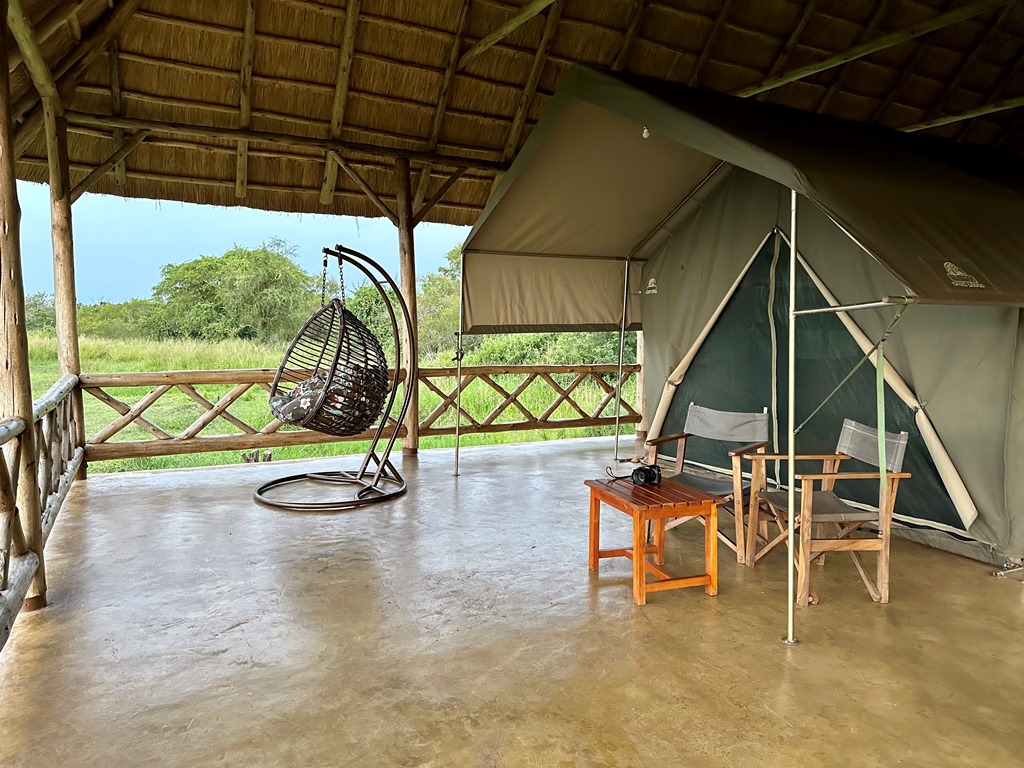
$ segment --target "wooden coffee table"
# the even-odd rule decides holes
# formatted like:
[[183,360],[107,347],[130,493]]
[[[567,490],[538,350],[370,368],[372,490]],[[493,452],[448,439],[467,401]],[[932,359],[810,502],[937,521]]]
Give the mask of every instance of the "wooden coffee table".
[[[633,562],[633,600],[638,605],[646,605],[646,593],[686,587],[704,586],[707,595],[717,595],[718,570],[717,555],[717,498],[669,477],[656,486],[638,486],[627,478],[588,480],[584,484],[591,488],[589,543],[589,569],[597,572],[601,558],[626,557]],[[665,519],[682,517],[704,517],[704,545],[705,551],[704,573],[680,578],[664,570]],[[627,514],[633,519],[633,548],[600,550],[600,511],[602,502]],[[654,522],[654,544],[646,544],[648,520]],[[659,578],[649,581],[647,571]],[[653,555],[654,562],[649,562],[646,555]]]

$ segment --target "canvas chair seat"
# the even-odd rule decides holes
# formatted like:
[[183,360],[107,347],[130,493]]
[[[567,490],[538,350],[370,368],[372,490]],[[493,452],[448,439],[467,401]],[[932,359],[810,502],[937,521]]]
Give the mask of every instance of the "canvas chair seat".
[[[734,493],[734,481],[732,476],[715,477],[684,471],[675,475],[688,485],[712,495],[723,497],[727,496],[731,497]],[[750,491],[750,484],[749,480],[744,479],[741,485],[744,495]]]
[[[832,491],[814,491],[812,495],[812,508],[811,518],[814,523],[878,522],[879,517],[878,510],[868,510],[852,507],[840,498]],[[788,495],[786,491],[770,491],[759,494],[760,499],[779,509],[785,510],[788,505]],[[798,490],[796,494],[795,503],[798,509],[801,505],[801,494]]]

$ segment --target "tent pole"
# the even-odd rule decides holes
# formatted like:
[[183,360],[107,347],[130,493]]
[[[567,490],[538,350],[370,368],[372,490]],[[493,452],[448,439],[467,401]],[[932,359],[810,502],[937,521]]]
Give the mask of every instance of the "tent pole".
[[463,340],[464,306],[464,278],[465,256],[463,251],[460,255],[460,290],[459,313],[459,324],[456,334],[456,361],[457,365],[456,384],[457,389],[456,396],[456,421],[454,465],[454,476],[459,477],[460,442],[461,438],[461,411]]
[[624,263],[623,298],[620,322],[620,336],[618,354],[618,371],[615,389],[616,400],[615,439],[614,462],[619,463],[620,420],[621,412],[621,388],[623,369],[624,346],[627,306],[628,302],[628,282],[631,257],[627,257]]
[[796,190],[791,190],[791,212],[790,235],[788,357],[788,399],[787,410],[788,450],[788,495],[789,523],[787,541],[788,578],[787,603],[787,635],[783,641],[788,644],[796,644],[795,632],[794,547],[796,516],[795,481],[795,435],[796,321],[797,233],[797,204],[798,196]]

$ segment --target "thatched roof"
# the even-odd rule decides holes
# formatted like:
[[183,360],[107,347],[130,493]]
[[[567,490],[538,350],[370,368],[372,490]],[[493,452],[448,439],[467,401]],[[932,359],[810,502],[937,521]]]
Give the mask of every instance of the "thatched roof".
[[[414,171],[430,169],[428,199],[457,167],[467,167],[425,219],[470,224],[486,202],[496,173],[508,164],[540,116],[568,65],[581,62],[758,98],[859,121],[904,129],[937,120],[958,118],[927,132],[946,139],[1024,154],[1024,3],[929,0],[472,0],[351,0],[332,0],[115,0],[21,0],[68,111],[72,181],[76,184],[142,127],[152,130],[118,170],[101,177],[92,191],[129,196],[281,210],[375,216],[381,212],[344,169],[331,192],[335,149],[387,204],[395,198],[394,156],[409,155]],[[22,153],[17,175],[28,180],[46,180],[46,163],[37,93],[23,64],[12,72],[17,149]],[[807,65],[843,57],[854,60],[796,78]],[[481,53],[478,44],[529,15],[528,19]],[[856,59],[857,49],[875,41],[890,43]],[[749,91],[777,84],[760,95]]]

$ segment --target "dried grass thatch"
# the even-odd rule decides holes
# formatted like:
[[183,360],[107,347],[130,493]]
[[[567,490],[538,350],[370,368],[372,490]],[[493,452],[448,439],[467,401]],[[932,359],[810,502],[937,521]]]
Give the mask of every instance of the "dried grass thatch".
[[[329,140],[389,206],[395,201],[394,155],[411,152],[414,172],[426,174],[430,185],[417,185],[420,199],[431,197],[456,167],[469,167],[425,218],[457,224],[471,224],[487,200],[494,178],[523,144],[570,63],[586,62],[731,93],[977,2],[942,0],[825,0],[802,2],[735,0],[533,0],[347,0],[359,9],[350,61],[344,61],[346,9],[342,0],[144,0],[111,44],[99,47],[80,73],[74,60],[127,0],[23,1],[71,115],[72,182],[77,183],[110,155],[140,121],[168,122],[181,130],[155,129],[127,159],[123,170],[101,177],[92,190],[121,195],[278,210],[376,216],[382,213],[347,172],[339,171],[334,193],[323,193]],[[899,128],[966,113],[989,104],[1015,106],[929,130],[941,138],[1024,153],[1023,109],[1024,3],[991,4],[963,20],[756,96],[802,109]],[[46,180],[45,148],[32,114],[39,99],[23,64],[10,74],[21,150],[20,178]],[[452,73],[452,64],[524,8],[544,5],[537,14]],[[294,141],[237,141],[238,128],[293,137]],[[248,121],[243,115],[243,61],[249,49],[252,63]],[[80,120],[81,113],[128,118],[123,126]],[[347,97],[339,98],[339,63],[347,64]],[[247,43],[246,16],[252,2],[255,32]],[[218,129],[198,136],[188,126]]]

